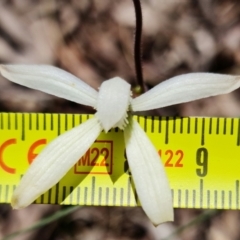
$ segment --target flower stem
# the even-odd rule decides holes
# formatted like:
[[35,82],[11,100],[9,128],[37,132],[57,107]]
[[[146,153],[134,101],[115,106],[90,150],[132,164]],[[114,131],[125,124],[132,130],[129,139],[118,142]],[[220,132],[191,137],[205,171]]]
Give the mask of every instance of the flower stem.
[[142,66],[141,55],[141,42],[142,30],[142,26],[143,22],[141,5],[140,0],[133,0],[135,10],[136,20],[136,30],[135,35],[134,50],[134,54],[135,68],[137,81],[140,89],[139,93],[144,93],[145,91],[145,86],[143,80]]

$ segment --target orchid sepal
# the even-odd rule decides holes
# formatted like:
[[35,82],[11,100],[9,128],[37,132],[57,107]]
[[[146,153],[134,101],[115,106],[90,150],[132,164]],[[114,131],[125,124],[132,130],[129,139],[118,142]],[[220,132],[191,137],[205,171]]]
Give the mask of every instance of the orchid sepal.
[[80,125],[64,133],[50,142],[34,160],[27,172],[22,178],[20,183],[14,191],[11,202],[13,209],[18,209],[26,207],[42,194],[48,190],[58,182],[68,171],[85,153],[88,150],[102,130],[97,118],[93,117]]
[[147,92],[132,100],[132,111],[145,111],[164,107],[187,102],[193,101],[199,99],[228,93],[240,87],[240,76],[225,75],[221,74],[207,73],[190,73],[177,76],[164,81],[154,87]]
[[173,220],[173,209],[171,191],[165,171],[159,155],[147,136],[138,123],[134,119],[130,118],[130,122],[126,128],[124,132],[124,136],[126,148],[127,157],[129,166],[132,174],[136,189],[138,195],[143,209],[147,215],[154,225],[158,225],[164,222]]
[[13,82],[27,87],[45,92],[49,94],[69,100],[80,104],[87,105],[92,107],[96,107],[97,99],[97,91],[81,80],[70,73],[56,67],[47,65],[0,65],[0,73],[6,78]]

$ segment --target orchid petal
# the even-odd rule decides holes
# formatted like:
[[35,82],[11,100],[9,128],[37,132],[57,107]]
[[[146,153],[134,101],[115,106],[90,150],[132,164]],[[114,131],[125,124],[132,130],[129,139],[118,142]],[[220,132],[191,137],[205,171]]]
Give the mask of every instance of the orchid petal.
[[73,75],[61,69],[52,66],[44,65],[0,65],[0,71],[2,75],[11,81],[24,86],[51,94],[77,103],[90,106],[95,107],[96,103],[97,95],[97,91],[88,85],[84,82]]
[[153,224],[158,225],[163,222],[173,220],[173,211],[171,191],[169,185],[165,171],[158,154],[156,150],[150,141],[145,133],[140,126],[135,120],[131,120],[124,132],[125,141],[126,145],[126,149],[128,161],[134,181],[136,189],[138,195],[143,209],[147,215],[153,223]]
[[96,109],[97,111],[96,115],[102,125],[105,132],[114,127],[118,127],[122,130],[126,124],[127,120],[127,112],[131,99],[131,85],[124,80],[118,77],[116,77],[109,80],[103,82],[100,87],[97,101],[97,105]]
[[17,209],[25,207],[32,203],[35,199],[48,190],[58,182],[76,162],[80,159],[93,143],[98,136],[102,129],[96,117],[95,117],[82,124],[68,131],[61,135],[51,142],[46,147],[36,158],[31,165],[29,169],[22,179],[19,185],[15,190],[13,194],[12,201],[12,208]]
[[132,111],[144,111],[163,107],[186,102],[217,95],[221,94],[225,94],[230,92],[236,89],[240,86],[240,76],[235,76],[218,74],[208,73],[191,73],[174,77],[159,84],[147,92],[137,98],[133,99],[132,104]]

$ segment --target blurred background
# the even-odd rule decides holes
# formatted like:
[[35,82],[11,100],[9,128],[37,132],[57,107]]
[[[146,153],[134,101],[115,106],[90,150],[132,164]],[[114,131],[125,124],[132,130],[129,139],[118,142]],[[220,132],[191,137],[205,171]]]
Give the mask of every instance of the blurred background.
[[[135,77],[133,55],[133,46],[135,23],[133,4],[131,0],[20,0],[0,0],[0,63],[43,64],[55,65],[72,73],[97,89],[103,80],[118,76],[123,78],[135,87],[137,83]],[[151,88],[160,82],[178,74],[193,72],[210,72],[240,75],[240,0],[141,0],[144,19],[142,48],[143,52],[142,57],[144,78],[147,88]],[[175,223],[167,223],[155,228],[149,221],[140,208],[94,207],[87,207],[71,208],[71,206],[33,205],[24,210],[12,211],[8,204],[0,204],[0,239],[8,239],[29,240],[33,239],[50,240],[63,240],[74,239],[95,240],[100,239],[115,240],[141,239],[156,240],[170,239],[179,240],[196,240],[200,239],[219,240],[234,240],[240,239],[240,211],[175,209]],[[6,80],[0,76],[0,112],[7,112],[93,113],[92,109],[52,96],[16,85]],[[158,113],[163,116],[211,116],[238,117],[240,113],[240,89],[233,93],[160,109]],[[17,231],[22,229],[27,231],[23,234]]]

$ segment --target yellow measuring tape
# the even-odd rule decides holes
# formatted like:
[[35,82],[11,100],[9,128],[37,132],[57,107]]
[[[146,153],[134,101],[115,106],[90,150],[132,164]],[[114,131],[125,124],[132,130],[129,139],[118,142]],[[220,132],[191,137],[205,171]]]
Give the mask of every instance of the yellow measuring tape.
[[[136,116],[136,118],[151,140],[160,155],[169,179],[173,197],[174,207],[182,208],[240,209],[240,118],[199,118],[193,117],[187,118],[143,117]],[[102,206],[135,206],[140,204],[134,188],[134,184],[129,170],[125,152],[123,134],[119,129],[112,129],[108,134],[102,133],[87,152],[75,165],[60,182],[46,193],[37,199],[35,203],[95,205]],[[91,115],[66,114],[5,113],[0,113],[0,202],[9,203],[13,190],[35,157],[42,150],[44,146],[57,136],[92,117]]]

